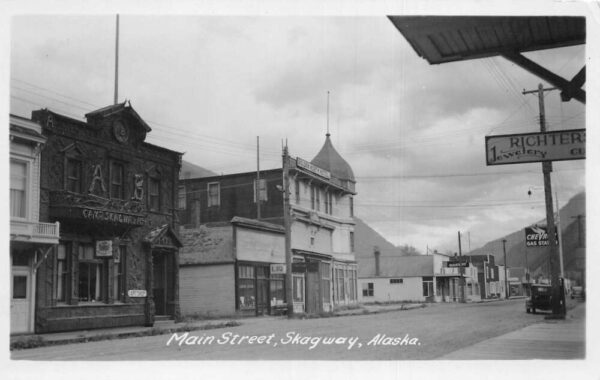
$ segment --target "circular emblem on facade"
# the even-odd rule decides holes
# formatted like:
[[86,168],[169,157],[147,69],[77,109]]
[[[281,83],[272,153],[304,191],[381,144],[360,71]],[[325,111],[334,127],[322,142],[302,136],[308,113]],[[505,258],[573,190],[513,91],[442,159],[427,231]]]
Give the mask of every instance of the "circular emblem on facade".
[[118,142],[124,143],[128,140],[129,132],[125,125],[120,121],[116,121],[113,125],[113,129],[114,135]]

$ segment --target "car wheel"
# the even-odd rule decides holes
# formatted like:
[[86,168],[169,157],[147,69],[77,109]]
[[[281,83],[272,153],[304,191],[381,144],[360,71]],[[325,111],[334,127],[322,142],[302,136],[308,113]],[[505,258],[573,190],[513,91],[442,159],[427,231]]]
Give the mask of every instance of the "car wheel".
[[526,313],[530,313],[530,309],[528,307],[526,310]]
[[535,308],[532,308],[532,313],[535,314],[536,314],[536,312]]

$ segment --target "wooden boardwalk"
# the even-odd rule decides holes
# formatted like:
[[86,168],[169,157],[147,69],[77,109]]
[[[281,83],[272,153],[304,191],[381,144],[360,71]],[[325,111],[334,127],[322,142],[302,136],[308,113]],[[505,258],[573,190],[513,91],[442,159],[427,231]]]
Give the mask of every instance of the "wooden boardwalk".
[[534,359],[585,359],[585,304],[581,304],[568,314],[566,320],[558,321],[551,320],[538,323],[510,333],[483,341],[474,345],[440,357],[441,360],[511,360]]

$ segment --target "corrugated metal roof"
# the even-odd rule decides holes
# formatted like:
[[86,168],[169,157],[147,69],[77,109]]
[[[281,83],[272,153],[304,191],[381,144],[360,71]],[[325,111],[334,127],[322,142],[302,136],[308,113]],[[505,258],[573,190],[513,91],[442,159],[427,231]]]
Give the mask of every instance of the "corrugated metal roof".
[[586,22],[585,17],[551,16],[536,16],[518,17],[496,16],[389,16],[390,20],[411,45],[418,55],[424,58],[431,64],[437,64],[462,60],[496,56],[505,52],[510,53],[523,52],[584,44],[586,39]]

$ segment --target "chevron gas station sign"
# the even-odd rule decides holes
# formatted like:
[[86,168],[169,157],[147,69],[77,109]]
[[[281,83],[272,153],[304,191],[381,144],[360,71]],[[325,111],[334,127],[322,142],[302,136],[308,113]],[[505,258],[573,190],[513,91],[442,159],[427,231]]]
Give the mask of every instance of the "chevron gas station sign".
[[[534,226],[530,227],[526,227],[525,230],[526,239],[525,239],[527,247],[536,247],[549,246],[547,228],[538,226]],[[559,244],[558,239],[558,235],[555,236],[557,246]]]

